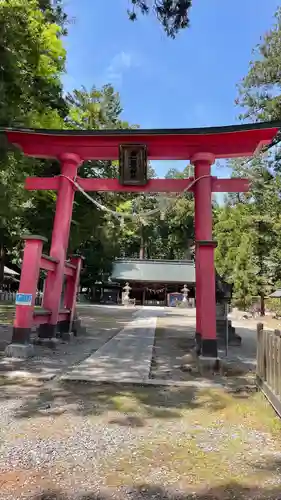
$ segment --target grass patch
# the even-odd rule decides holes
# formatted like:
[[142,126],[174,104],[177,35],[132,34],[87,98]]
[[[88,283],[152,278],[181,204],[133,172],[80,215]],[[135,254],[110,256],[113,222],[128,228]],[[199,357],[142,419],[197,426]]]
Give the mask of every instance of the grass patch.
[[[159,417],[157,411],[163,411],[162,406],[151,408],[152,400],[149,405],[146,390],[141,396],[140,391],[127,392],[125,396],[117,396],[114,400],[120,419],[111,418],[111,423],[117,425],[126,425],[133,427],[142,427],[141,438],[134,449],[122,451],[104,464],[102,468],[105,484],[111,487],[127,485],[134,487],[143,483],[152,484],[164,477],[167,484],[185,488],[198,488],[204,484],[211,488],[218,487],[222,482],[225,484],[235,482],[246,487],[257,487],[267,481],[274,481],[277,472],[266,466],[266,459],[262,456],[265,451],[271,453],[280,450],[281,440],[281,422],[259,392],[245,396],[233,394],[221,389],[215,390],[211,389],[198,392],[193,398],[187,400],[181,391],[177,392],[178,402],[168,396],[166,402],[167,415]],[[177,407],[177,414],[173,416],[168,401],[173,402],[173,408]],[[155,405],[158,397],[154,388]],[[134,420],[141,417],[141,425]],[[119,413],[123,414],[123,423],[121,418]]]
[[0,323],[9,325],[13,323],[15,310],[15,307],[12,303],[11,305],[5,304],[0,304]]
[[[281,478],[275,453],[281,450],[281,422],[260,393],[231,393],[223,388],[198,390],[190,387],[141,387],[104,384],[93,385],[66,383],[26,388],[25,403],[17,415],[17,433],[10,439],[20,438],[23,434],[31,438],[35,434],[43,439],[50,437],[66,440],[79,428],[81,417],[88,418],[89,425],[101,425],[101,429],[110,428],[114,435],[124,431],[124,444],[105,458],[94,457],[94,473],[101,479],[104,486],[113,487],[125,486],[137,490],[143,487],[153,490],[158,485],[164,488],[177,488],[198,493],[204,487],[215,494],[197,497],[201,500],[212,499],[220,500],[261,498],[255,492],[276,486]],[[24,393],[22,385],[12,393]],[[51,404],[46,409],[46,402]],[[126,426],[130,429],[120,430]],[[7,389],[8,395],[12,387]]]

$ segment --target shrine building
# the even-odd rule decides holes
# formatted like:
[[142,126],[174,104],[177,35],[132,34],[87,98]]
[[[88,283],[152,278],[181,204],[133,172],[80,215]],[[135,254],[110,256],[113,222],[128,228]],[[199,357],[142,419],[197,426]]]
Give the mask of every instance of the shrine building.
[[172,305],[171,294],[181,294],[185,284],[189,291],[188,298],[195,298],[195,263],[191,260],[156,260],[134,259],[117,259],[114,263],[111,277],[112,281],[117,282],[123,290],[124,285],[128,282],[131,288],[130,294],[130,298],[135,299],[136,305],[159,305],[161,306]]

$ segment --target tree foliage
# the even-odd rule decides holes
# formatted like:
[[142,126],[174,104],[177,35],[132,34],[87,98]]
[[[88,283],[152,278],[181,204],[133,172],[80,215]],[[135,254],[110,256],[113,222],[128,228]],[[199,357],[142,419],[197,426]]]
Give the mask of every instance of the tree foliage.
[[[14,126],[76,129],[131,128],[135,127],[122,119],[122,103],[119,95],[110,84],[98,89],[94,84],[91,88],[80,87],[64,97],[61,78],[65,68],[66,55],[61,36],[67,34],[67,19],[60,1],[54,3],[50,0],[1,0],[0,5],[0,127]],[[218,242],[216,253],[216,267],[220,275],[234,286],[234,303],[244,308],[251,304],[253,296],[259,295],[263,306],[265,296],[281,283],[281,154],[278,145],[270,153],[249,162],[237,159],[230,162],[234,176],[246,176],[252,180],[251,193],[227,195],[224,205],[214,204],[214,235]],[[190,259],[194,236],[193,222],[194,214],[193,196],[188,192],[169,201],[164,219],[161,212],[151,217],[124,217],[124,224],[105,211],[100,210],[80,193],[76,193],[71,230],[69,252],[81,252],[85,257],[86,269],[81,281],[90,288],[95,281],[106,278],[110,273],[112,263],[116,257],[164,259]],[[55,192],[25,192],[24,178],[31,175],[48,176],[58,175],[60,171],[58,162],[26,158],[18,150],[10,149],[1,139],[0,151],[0,283],[3,276],[3,264],[20,260],[20,235],[27,231],[44,235],[50,239],[56,200]],[[279,119],[281,114],[280,70],[281,66],[281,10],[277,10],[275,24],[263,38],[256,51],[248,73],[240,83],[238,102],[245,109],[241,117],[254,121]],[[135,20],[138,14],[155,13],[169,37],[175,37],[178,32],[188,26],[191,0],[131,0],[130,19]],[[147,211],[156,207],[159,200],[157,196],[142,196],[129,193],[96,193],[92,196],[100,203],[121,214]],[[100,177],[110,178],[118,176],[118,163],[110,161],[86,161],[78,173],[83,177]],[[181,172],[174,168],[167,173],[167,178],[181,178],[193,176],[192,166],[188,166]],[[155,174],[150,165],[150,176],[154,178]]]
[[40,9],[37,0],[3,0],[0,4],[0,96],[1,100],[0,115],[0,126],[47,126],[51,122],[59,126],[60,120],[65,116],[67,111],[65,102],[62,96],[62,90],[61,75],[65,68],[65,61],[66,53],[60,37],[62,28],[50,19],[48,12]]
[[[224,207],[217,207],[215,232],[218,243],[216,254],[216,263],[218,271],[230,282],[234,285],[234,299],[237,305],[244,307],[249,306],[255,296],[259,295],[261,311],[264,312],[264,297],[281,285],[281,245],[280,236],[281,214],[281,205],[280,148],[278,144],[266,154],[257,156],[253,159],[232,160],[229,164],[233,170],[233,176],[241,176],[250,178],[252,184],[250,193],[231,195],[227,195]],[[280,86],[281,76],[280,70],[281,66],[281,8],[276,11],[274,26],[262,37],[261,42],[254,51],[254,57],[250,64],[248,73],[239,84],[239,96],[236,102],[244,108],[241,118],[253,121],[279,120],[281,116],[281,90]]]
[[179,31],[188,27],[189,25],[189,12],[192,4],[192,0],[151,0],[131,0],[132,8],[128,10],[129,18],[134,22],[137,18],[137,13],[139,12],[144,15],[153,12],[163,27],[167,35],[172,38],[175,38]]
[[242,80],[239,85],[239,96],[237,101],[244,109],[244,113],[241,114],[241,118],[251,119],[253,121],[260,121],[279,120],[281,116],[281,90],[280,86],[281,78],[281,6],[275,14],[275,23],[271,29],[262,37],[261,41],[256,47],[253,52],[253,59],[250,63],[248,74]]
[[[62,43],[61,36],[64,28],[65,16],[60,9],[59,2],[55,8],[50,1],[24,0],[1,0],[0,6],[0,127],[14,126],[25,127],[61,128],[68,112],[67,105],[63,97],[61,77],[65,67],[66,53]],[[25,158],[17,151],[7,150],[6,145],[2,140],[0,144],[0,242],[1,246],[0,273],[0,283],[3,277],[3,268],[5,259],[18,258],[18,237],[26,230],[26,214],[31,206],[30,201],[23,188],[25,176],[33,174],[41,168],[42,162],[32,159]]]

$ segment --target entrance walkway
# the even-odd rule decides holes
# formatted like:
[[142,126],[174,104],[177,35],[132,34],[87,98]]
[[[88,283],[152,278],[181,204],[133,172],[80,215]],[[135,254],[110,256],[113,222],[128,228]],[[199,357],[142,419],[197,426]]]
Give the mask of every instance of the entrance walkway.
[[124,329],[85,360],[74,367],[61,378],[64,380],[84,380],[103,382],[119,382],[130,381],[139,383],[148,381],[150,372],[157,318],[165,314],[164,310],[151,310],[150,308],[139,311],[132,322],[126,325]]

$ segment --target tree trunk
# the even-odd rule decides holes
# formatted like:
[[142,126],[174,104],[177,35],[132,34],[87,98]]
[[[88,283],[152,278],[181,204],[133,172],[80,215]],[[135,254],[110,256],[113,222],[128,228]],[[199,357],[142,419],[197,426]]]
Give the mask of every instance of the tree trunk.
[[262,291],[260,294],[260,314],[261,316],[265,316],[265,295]]
[[191,260],[191,252],[189,247],[187,248],[186,249],[184,255],[185,260]]
[[0,288],[3,283],[4,279],[4,273],[5,255],[5,249],[3,245],[1,245],[0,248]]
[[146,259],[148,259],[149,261],[150,257],[150,249],[149,244],[146,249]]
[[140,242],[140,246],[139,259],[142,260],[145,258],[145,244],[143,232],[143,228],[141,226]]

